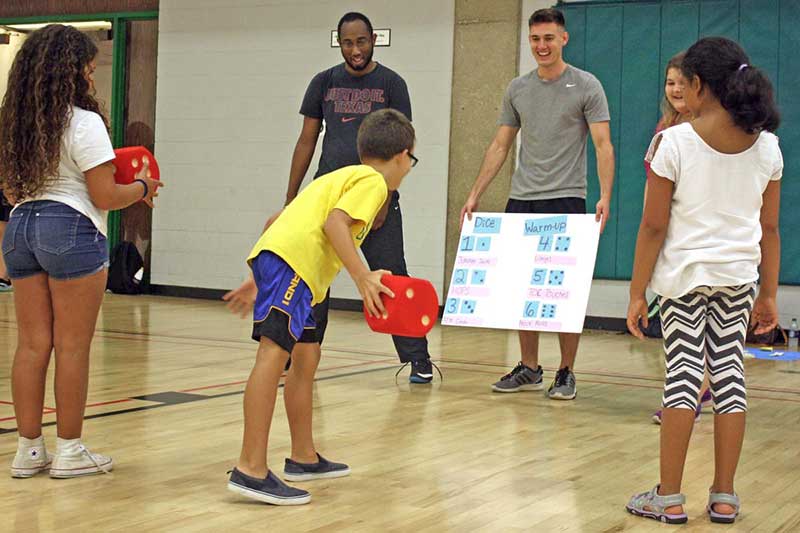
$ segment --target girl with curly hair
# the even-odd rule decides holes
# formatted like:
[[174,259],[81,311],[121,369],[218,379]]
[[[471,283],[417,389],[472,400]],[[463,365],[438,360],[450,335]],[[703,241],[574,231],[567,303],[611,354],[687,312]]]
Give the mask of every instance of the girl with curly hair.
[[[90,38],[70,26],[50,25],[30,34],[14,60],[0,114],[0,187],[13,207],[1,248],[13,284],[18,336],[12,372],[12,393],[19,434],[18,449],[10,470],[13,477],[29,477],[48,469],[51,477],[65,478],[111,471],[113,464],[111,458],[90,452],[81,442],[82,425],[87,395],[90,345],[106,284],[108,263],[106,210],[121,209],[143,199],[150,207],[161,183],[148,178],[146,165],[130,185],[114,183],[113,151],[105,119],[94,95],[93,77],[97,48]],[[41,430],[46,375],[53,349],[56,361],[55,382],[57,433],[56,453],[52,458],[47,454]]]

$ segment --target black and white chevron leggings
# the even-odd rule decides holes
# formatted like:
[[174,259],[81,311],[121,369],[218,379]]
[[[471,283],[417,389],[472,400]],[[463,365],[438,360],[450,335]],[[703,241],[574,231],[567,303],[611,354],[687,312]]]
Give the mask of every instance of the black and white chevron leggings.
[[745,337],[754,300],[756,283],[749,283],[744,285],[729,287],[699,287],[679,298],[660,298],[660,308],[666,359],[666,376],[662,407],[696,410],[701,385],[707,367],[715,414],[745,412],[747,407],[743,360]]

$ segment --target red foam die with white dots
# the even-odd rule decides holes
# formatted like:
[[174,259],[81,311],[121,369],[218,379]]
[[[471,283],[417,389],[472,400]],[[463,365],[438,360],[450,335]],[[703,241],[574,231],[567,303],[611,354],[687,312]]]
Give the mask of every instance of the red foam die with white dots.
[[390,275],[384,275],[380,281],[396,295],[392,298],[385,294],[381,294],[381,298],[386,310],[386,317],[370,317],[365,306],[364,313],[368,326],[375,332],[411,337],[423,337],[434,327],[438,314],[438,296],[434,287],[429,281],[418,278]]
[[160,174],[158,164],[152,153],[146,148],[142,146],[133,146],[121,148],[114,150],[116,157],[113,163],[116,168],[114,176],[116,184],[130,184],[136,179],[136,175],[141,169],[144,161],[149,161],[148,177],[155,180],[160,180]]

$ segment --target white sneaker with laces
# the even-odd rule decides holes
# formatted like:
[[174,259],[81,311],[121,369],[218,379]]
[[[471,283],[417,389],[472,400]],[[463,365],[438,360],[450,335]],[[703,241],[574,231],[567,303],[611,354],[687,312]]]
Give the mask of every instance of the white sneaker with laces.
[[71,447],[71,450],[65,452],[60,450],[53,459],[50,471],[50,478],[70,478],[87,475],[91,475],[105,473],[110,473],[113,468],[113,462],[111,458],[103,455],[92,453],[82,444],[78,443],[76,447]]
[[35,476],[37,474],[50,468],[52,458],[48,455],[43,443],[41,446],[29,446],[27,447],[19,446],[11,466],[11,476],[15,478],[27,478]]

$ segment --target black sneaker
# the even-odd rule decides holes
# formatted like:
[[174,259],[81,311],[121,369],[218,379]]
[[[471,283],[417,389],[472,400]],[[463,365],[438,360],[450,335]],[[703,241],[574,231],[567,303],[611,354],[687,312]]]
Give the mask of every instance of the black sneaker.
[[246,475],[234,468],[231,473],[228,485],[228,490],[249,498],[273,505],[298,505],[310,503],[311,497],[308,491],[291,487],[287,485],[270,471],[265,479],[258,479]]
[[417,360],[411,361],[411,373],[409,379],[409,383],[426,384],[431,382],[433,378],[433,369],[431,360],[429,358],[424,360]]
[[10,279],[8,279],[0,278],[0,292],[5,292],[12,291],[13,289],[12,284]]
[[350,469],[348,465],[329,461],[317,453],[318,462],[314,463],[302,463],[296,462],[288,458],[285,459],[284,478],[289,481],[304,481],[316,479],[344,477],[350,475]]
[[535,370],[520,362],[517,366],[495,383],[492,386],[493,391],[507,393],[525,391],[535,391],[543,389],[543,374],[542,367],[538,365]]

